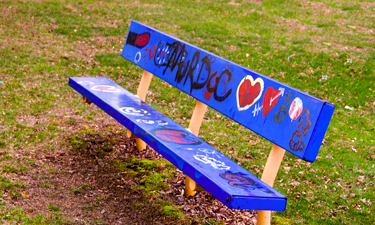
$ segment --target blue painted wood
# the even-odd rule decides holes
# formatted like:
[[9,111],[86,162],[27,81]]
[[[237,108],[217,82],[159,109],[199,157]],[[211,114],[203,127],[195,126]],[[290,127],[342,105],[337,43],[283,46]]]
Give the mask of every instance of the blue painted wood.
[[148,144],[214,196],[230,208],[243,209],[264,210],[281,211],[285,210],[287,198],[272,188],[230,159],[161,113],[109,79],[102,77],[91,78],[83,77],[74,77],[69,80],[70,86],[110,115],[136,135],[141,138]]
[[218,111],[295,155],[303,159],[311,162],[315,160],[334,109],[333,105],[246,68],[190,44],[132,20],[123,50],[122,56],[132,62]]

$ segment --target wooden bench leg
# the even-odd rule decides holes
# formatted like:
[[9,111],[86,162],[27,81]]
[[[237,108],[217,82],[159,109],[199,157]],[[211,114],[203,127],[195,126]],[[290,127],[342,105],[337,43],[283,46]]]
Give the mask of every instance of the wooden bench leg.
[[130,131],[131,130],[127,130],[127,137],[130,138],[136,138],[137,136]]
[[[261,179],[266,183],[272,187],[273,187],[274,182],[278,172],[280,166],[284,155],[286,150],[274,144],[272,148],[266,163],[263,174]],[[260,225],[270,225],[271,219],[271,211],[263,211],[259,210],[258,212],[257,210],[257,224]]]
[[83,98],[83,102],[86,104],[91,104],[92,102],[88,99],[86,97],[82,96]]
[[185,197],[193,196],[199,192],[201,191],[205,191],[205,189],[203,188],[192,179],[186,175],[185,176]]
[[[207,109],[207,105],[199,101],[197,101],[191,120],[189,126],[188,130],[195,135],[198,136],[199,132],[205,113]],[[203,188],[192,179],[186,175],[185,176],[185,195],[186,197],[193,196],[199,192],[200,191],[205,191]]]
[[[145,101],[150,84],[153,77],[153,74],[145,70],[144,69],[142,76],[137,92],[137,96],[143,101]],[[127,134],[127,136],[130,138],[136,138],[136,143],[137,149],[141,151],[145,149],[146,149],[146,144],[143,140],[139,138],[130,131],[128,129]]]

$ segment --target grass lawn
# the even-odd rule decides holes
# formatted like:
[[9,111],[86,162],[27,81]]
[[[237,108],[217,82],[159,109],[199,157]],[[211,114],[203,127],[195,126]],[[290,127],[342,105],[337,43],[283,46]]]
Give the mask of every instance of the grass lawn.
[[[186,1],[158,0],[148,1],[104,0],[100,1],[86,0],[0,0],[0,204],[0,220],[6,223],[39,224],[89,223],[100,224],[106,221],[83,218],[77,219],[66,212],[69,207],[44,199],[40,204],[46,210],[42,212],[27,209],[20,203],[31,197],[32,189],[37,183],[42,190],[64,190],[59,184],[49,182],[46,177],[55,174],[71,174],[64,168],[58,168],[46,162],[53,154],[78,150],[83,146],[82,135],[88,136],[95,132],[101,135],[120,131],[108,125],[101,131],[96,124],[110,117],[94,107],[82,104],[78,94],[68,86],[68,78],[72,76],[107,76],[135,94],[142,70],[120,56],[131,19],[139,21],[272,78],[334,104],[336,108],[316,162],[308,164],[287,152],[273,187],[288,197],[287,211],[274,213],[274,224],[375,224],[375,1],[347,1],[329,0],[320,2],[300,0],[276,1],[236,0],[228,1],[197,0]],[[209,108],[201,130],[201,137],[254,174],[260,177],[271,146],[269,142]],[[154,77],[147,102],[187,128],[195,104],[194,99]],[[97,195],[91,205],[79,206],[88,217],[90,212],[97,211],[102,212],[100,202],[107,202],[112,200]],[[184,217],[178,206],[159,203],[165,214],[179,218]],[[69,196],[85,195],[91,188],[88,183],[69,188]],[[45,171],[44,176],[35,172],[37,166]],[[167,165],[168,170],[163,170],[163,179],[170,177]],[[148,193],[149,189],[135,185],[135,187]],[[107,145],[101,143],[105,153]],[[116,146],[115,139],[110,143]]]

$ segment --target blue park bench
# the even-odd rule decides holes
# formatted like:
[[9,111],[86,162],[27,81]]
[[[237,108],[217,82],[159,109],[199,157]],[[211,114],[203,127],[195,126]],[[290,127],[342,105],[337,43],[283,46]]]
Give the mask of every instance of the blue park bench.
[[[170,36],[138,22],[132,20],[122,54],[124,58],[144,69],[137,95],[132,94],[106,77],[72,77],[69,81],[70,86],[81,94],[87,101],[95,104],[126,127],[129,131],[128,136],[136,135],[137,139],[137,148],[141,150],[145,148],[145,142],[186,174],[185,196],[190,196],[203,189],[209,192],[229,208],[258,210],[258,224],[270,224],[270,211],[282,211],[286,209],[287,198],[272,188],[276,175],[281,163],[285,150],[302,159],[311,162],[315,161],[334,109],[333,105],[260,74],[178,39]],[[208,106],[274,143],[263,172],[261,180],[198,137],[198,132]],[[149,105],[145,101],[147,90],[154,75],[195,98],[197,102],[188,130],[181,126]]]

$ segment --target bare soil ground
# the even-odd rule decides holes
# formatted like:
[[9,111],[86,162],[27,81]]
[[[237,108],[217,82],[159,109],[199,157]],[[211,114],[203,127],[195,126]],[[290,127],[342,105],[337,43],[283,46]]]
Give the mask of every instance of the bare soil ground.
[[[81,123],[77,122],[70,124],[65,123],[64,128],[69,131],[65,133],[63,137],[58,138],[57,151],[34,154],[28,151],[24,151],[25,155],[18,153],[17,159],[27,158],[34,162],[31,170],[14,175],[29,187],[22,193],[27,193],[24,198],[8,198],[7,202],[9,206],[19,207],[23,208],[26,214],[31,217],[38,215],[51,213],[48,205],[58,206],[63,216],[67,218],[68,223],[83,224],[199,224],[203,223],[210,224],[214,221],[221,221],[227,224],[254,224],[256,220],[255,211],[230,210],[208,193],[203,191],[194,197],[184,198],[184,174],[177,169],[175,177],[164,180],[169,187],[166,191],[161,191],[153,195],[147,194],[137,186],[140,179],[127,175],[125,171],[119,172],[113,161],[131,158],[159,160],[164,158],[150,147],[143,151],[138,151],[135,146],[135,140],[127,138],[123,132],[116,132],[123,129],[117,122],[105,115],[101,115],[94,124]],[[95,129],[89,134],[83,134],[81,140],[84,144],[78,149],[73,149],[67,140],[78,131],[88,127]],[[169,217],[163,211],[160,202],[168,202],[172,205],[176,205],[186,215],[182,217]],[[112,131],[106,131],[110,126]],[[103,143],[108,147],[103,149]]]

